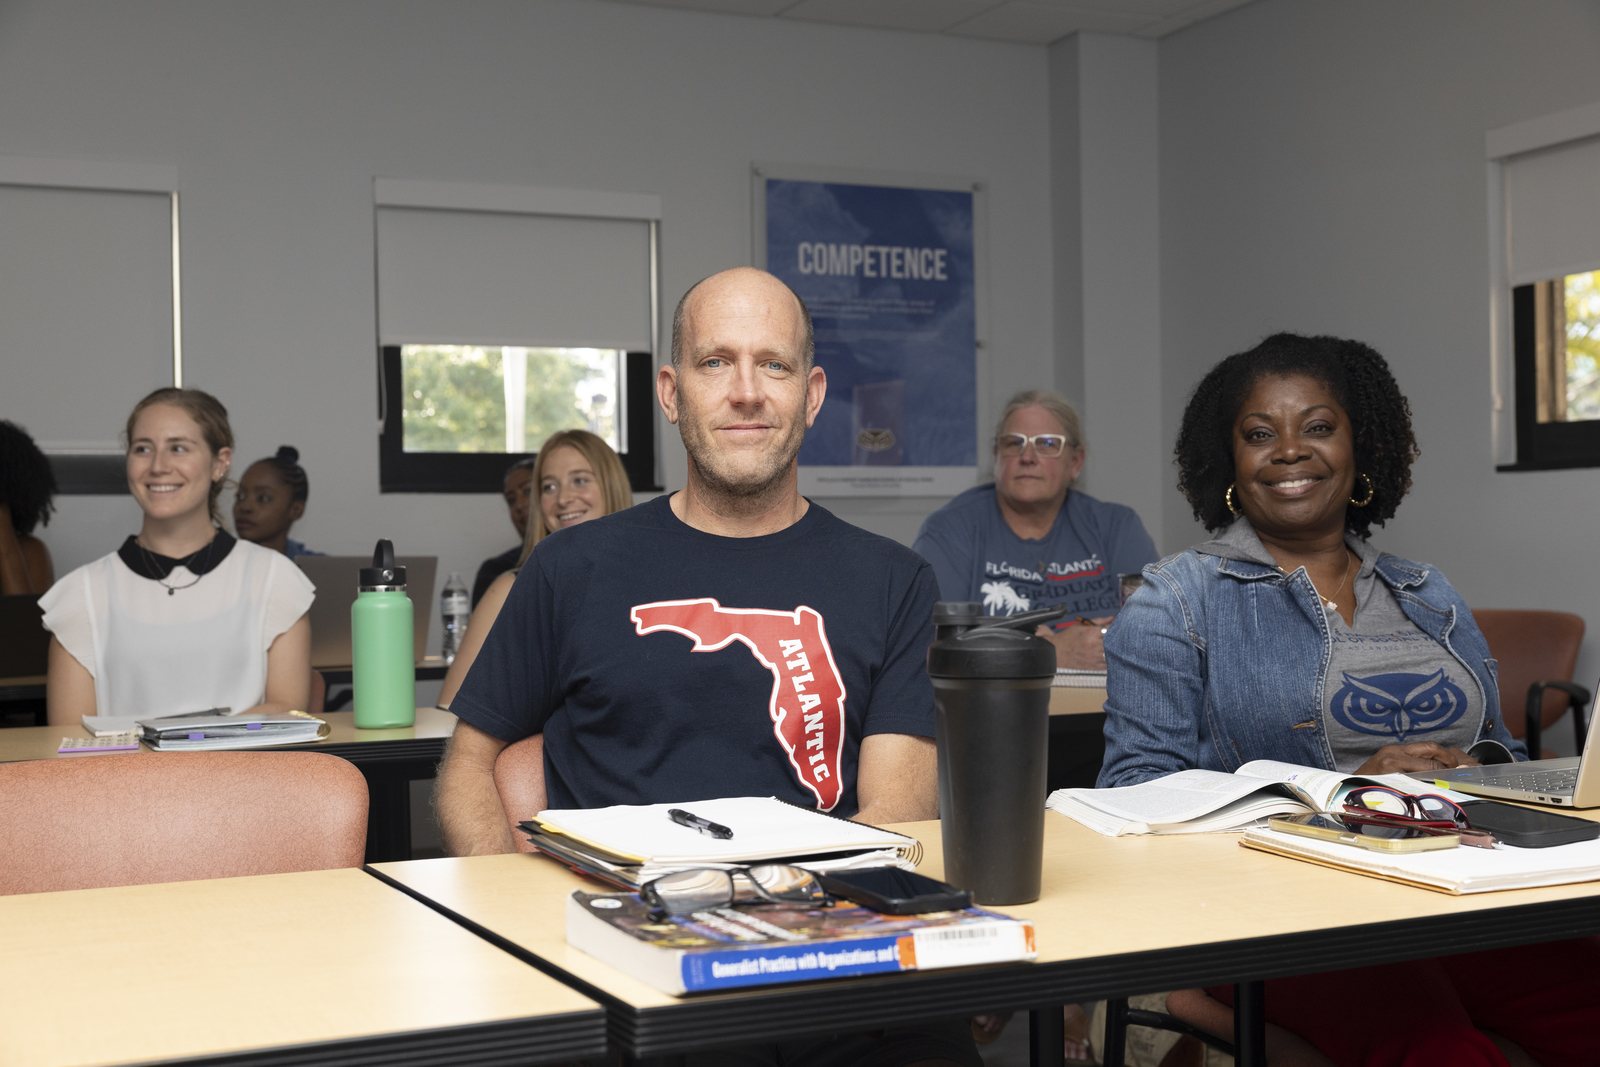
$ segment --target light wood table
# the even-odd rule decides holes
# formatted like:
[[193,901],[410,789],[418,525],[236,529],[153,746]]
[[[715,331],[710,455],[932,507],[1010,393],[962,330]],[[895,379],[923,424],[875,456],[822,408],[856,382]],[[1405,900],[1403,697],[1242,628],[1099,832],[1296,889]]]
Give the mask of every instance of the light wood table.
[[604,1016],[597,1003],[518,961],[410,897],[357,869],[340,870],[0,897],[0,973],[11,977],[0,1005],[0,1061],[11,1067],[52,1067],[172,1061],[207,1064],[294,1065],[373,1063],[416,1065],[553,1063],[603,1054]]
[[1051,687],[1049,713],[1052,719],[1052,729],[1056,727],[1056,720],[1079,716],[1104,716],[1103,705],[1107,697],[1107,691],[1103,688],[1058,687]]
[[[352,712],[328,712],[322,716],[330,725],[330,737],[319,741],[285,746],[281,750],[322,751],[345,758],[361,770],[368,782],[370,798],[367,861],[406,859],[411,856],[410,780],[432,778],[457,719],[450,713],[429,707],[416,709],[416,721],[410,728],[367,730],[355,728]],[[81,725],[57,726],[0,729],[0,763],[54,758],[91,759],[96,755],[59,756],[57,749],[63,737],[89,737]],[[138,752],[159,755],[142,744]]]
[[[779,986],[747,992],[678,998],[666,995],[565,945],[563,900],[574,889],[595,887],[548,859],[528,854],[379,864],[372,869],[527,958],[540,961],[607,1006],[613,1042],[635,1056],[666,1054],[715,1043],[771,1041],[811,1031],[870,1030],[895,1020],[1012,1010],[1203,985],[1218,985],[1600,933],[1600,883],[1453,897],[1241,848],[1236,834],[1105,838],[1056,813],[1047,813],[1043,897],[1033,904],[994,909],[1036,922],[1039,960],[1029,964]],[[896,826],[924,842],[923,873],[943,876],[938,822]]]

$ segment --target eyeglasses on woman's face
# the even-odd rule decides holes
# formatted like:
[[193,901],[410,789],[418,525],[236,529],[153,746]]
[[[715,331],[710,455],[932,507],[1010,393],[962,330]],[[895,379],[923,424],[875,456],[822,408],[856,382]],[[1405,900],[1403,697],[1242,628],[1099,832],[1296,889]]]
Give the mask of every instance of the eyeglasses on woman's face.
[[1009,457],[1018,456],[1031,444],[1040,457],[1053,458],[1061,456],[1067,448],[1067,439],[1065,435],[1053,433],[1030,435],[1018,433],[1002,433],[996,437],[996,450],[999,455]]

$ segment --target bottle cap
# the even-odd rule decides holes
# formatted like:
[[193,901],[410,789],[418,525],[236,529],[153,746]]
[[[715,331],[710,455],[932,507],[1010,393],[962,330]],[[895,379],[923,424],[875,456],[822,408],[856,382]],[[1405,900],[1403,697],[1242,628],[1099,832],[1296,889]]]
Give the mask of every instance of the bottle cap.
[[395,558],[392,543],[387,538],[377,541],[374,553],[372,567],[360,568],[358,580],[359,588],[363,591],[404,590],[406,585],[406,567],[395,565]]
[[1059,618],[1068,613],[1065,606],[1029,611],[1006,617],[984,616],[981,602],[937,602],[933,611],[936,639],[928,649],[927,660],[929,676],[962,679],[1026,679],[1052,677],[1055,672],[1055,649],[1050,642],[1032,633],[1036,627]]

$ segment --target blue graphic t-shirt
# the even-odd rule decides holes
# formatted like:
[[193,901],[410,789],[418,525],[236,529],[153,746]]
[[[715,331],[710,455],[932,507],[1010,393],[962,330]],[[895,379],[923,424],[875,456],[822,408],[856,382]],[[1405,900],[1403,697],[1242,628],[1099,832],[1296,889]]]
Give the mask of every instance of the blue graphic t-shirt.
[[546,795],[551,809],[687,801],[718,797],[773,796],[848,817],[858,810],[856,783],[862,739],[883,732],[932,738],[935,732],[933,690],[924,665],[937,593],[930,567],[905,547],[841,521],[813,501],[800,521],[777,533],[745,538],[713,536],[679,521],[666,496],[553,534],[540,541],[521,573],[450,708],[459,718],[508,743],[543,732]]
[[1327,676],[1324,721],[1338,770],[1353,772],[1381,746],[1426,741],[1466,750],[1475,742],[1486,704],[1476,676],[1462,666],[1449,651],[1422,631],[1406,616],[1387,585],[1373,571],[1379,552],[1363,543],[1361,567],[1353,582],[1356,607],[1353,626],[1347,626],[1335,610],[1327,613],[1333,640]]
[[932,564],[944,601],[981,601],[988,615],[1009,615],[1067,603],[1070,615],[1058,625],[1068,625],[1075,616],[1097,617],[1114,615],[1119,611],[1118,574],[1136,573],[1159,557],[1137,514],[1128,506],[1103,502],[1076,490],[1070,491],[1049,534],[1043,539],[1022,539],[1006,523],[996,500],[993,483],[967,490],[927,518],[912,548]]

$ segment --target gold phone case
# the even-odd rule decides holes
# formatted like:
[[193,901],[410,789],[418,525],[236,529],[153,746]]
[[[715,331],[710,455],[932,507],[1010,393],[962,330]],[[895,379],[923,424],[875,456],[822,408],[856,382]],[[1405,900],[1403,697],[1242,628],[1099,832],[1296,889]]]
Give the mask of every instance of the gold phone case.
[[1461,842],[1458,834],[1432,835],[1406,839],[1385,839],[1296,821],[1301,816],[1276,816],[1269,819],[1269,828],[1288,833],[1336,842],[1373,851],[1393,853],[1409,853],[1454,848]]

